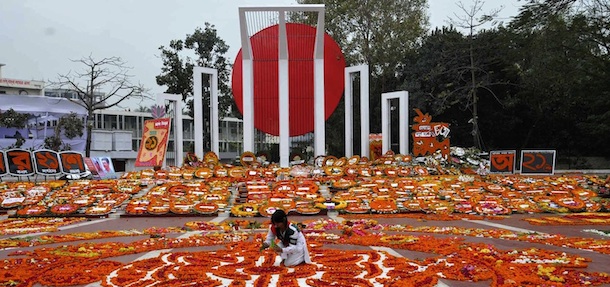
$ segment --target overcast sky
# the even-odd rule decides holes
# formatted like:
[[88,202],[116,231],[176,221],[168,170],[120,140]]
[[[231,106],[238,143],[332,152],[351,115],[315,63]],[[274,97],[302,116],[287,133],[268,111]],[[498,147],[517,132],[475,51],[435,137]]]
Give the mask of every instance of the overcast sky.
[[[153,94],[164,92],[164,88],[156,85],[155,76],[159,74],[162,62],[159,57],[158,46],[167,45],[171,39],[182,39],[197,27],[204,27],[205,21],[215,25],[220,37],[231,47],[228,54],[232,62],[240,48],[238,17],[238,6],[274,6],[294,5],[296,0],[178,0],[174,1],[148,0],[105,0],[101,1],[79,0],[0,0],[0,63],[7,64],[2,70],[3,77],[8,78],[30,80],[43,80],[56,79],[58,74],[64,74],[79,67],[69,60],[91,55],[96,59],[115,56],[120,57],[133,68],[134,82],[140,82]],[[430,27],[446,25],[448,18],[460,12],[455,1],[445,0],[429,0]],[[484,11],[504,7],[499,16],[502,21],[509,22],[511,17],[516,16],[523,1],[515,0],[490,0],[485,2]],[[464,0],[465,6],[470,6],[472,1]],[[138,107],[136,103],[129,103],[132,108]]]

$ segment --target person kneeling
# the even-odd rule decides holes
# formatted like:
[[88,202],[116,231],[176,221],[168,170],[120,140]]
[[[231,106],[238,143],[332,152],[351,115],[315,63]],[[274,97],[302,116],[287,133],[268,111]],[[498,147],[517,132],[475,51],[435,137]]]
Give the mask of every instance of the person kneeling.
[[[297,226],[288,222],[286,213],[282,210],[278,208],[273,214],[271,218],[271,224],[266,239],[262,244],[261,249],[265,249],[271,246],[274,251],[278,253],[283,260],[284,266],[293,266],[305,263],[311,263],[306,241],[304,236]],[[273,244],[276,238],[281,242],[277,245]]]

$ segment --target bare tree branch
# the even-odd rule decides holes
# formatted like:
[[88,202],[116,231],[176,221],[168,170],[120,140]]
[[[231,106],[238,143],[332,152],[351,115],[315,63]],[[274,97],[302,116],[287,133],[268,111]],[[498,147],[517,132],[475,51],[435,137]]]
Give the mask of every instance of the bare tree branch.
[[86,156],[90,156],[92,121],[94,111],[108,109],[119,105],[126,100],[132,98],[145,98],[144,94],[145,90],[141,84],[133,84],[130,80],[134,77],[128,73],[133,68],[128,66],[120,57],[108,57],[100,59],[96,59],[91,55],[78,59],[72,59],[71,61],[82,66],[83,70],[75,72],[71,71],[65,74],[60,74],[56,81],[50,81],[52,87],[76,92],[78,98],[69,100],[86,109],[88,113]]

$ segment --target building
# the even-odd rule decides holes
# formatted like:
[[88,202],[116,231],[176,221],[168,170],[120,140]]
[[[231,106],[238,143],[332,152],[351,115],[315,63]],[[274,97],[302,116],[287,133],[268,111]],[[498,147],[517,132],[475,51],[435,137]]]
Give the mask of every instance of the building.
[[[64,101],[68,104],[77,105],[71,101],[79,98],[77,91],[66,89],[55,89],[45,88],[44,81],[31,81],[2,78],[2,64],[0,64],[0,100],[3,94],[12,97],[11,102],[22,103],[21,98],[14,99],[16,95],[24,98],[41,96],[45,101],[36,99],[22,104],[18,112],[25,113],[35,112],[28,122],[28,127],[19,130],[20,134],[27,135],[26,144],[21,148],[34,149],[44,148],[44,140],[53,134],[60,118],[72,110],[68,108],[57,108],[51,111],[52,106],[60,106],[56,104]],[[139,112],[127,110],[117,110],[106,109],[94,111],[92,138],[90,153],[90,157],[111,157],[117,171],[134,170],[137,153],[141,144],[144,122],[152,117],[151,112]],[[226,162],[233,162],[243,151],[243,120],[236,118],[225,118],[220,120],[219,127],[219,158]],[[255,134],[255,151],[266,155],[270,158],[278,153],[279,137],[270,135],[257,130]],[[183,152],[194,151],[194,120],[186,114],[183,118]],[[302,153],[306,146],[310,146],[313,138],[313,133],[290,139],[293,153]],[[176,146],[173,128],[170,135],[166,157],[166,165],[182,165],[174,161]],[[0,149],[6,148],[15,142],[14,138],[17,128],[12,130],[0,131]],[[86,135],[70,140],[62,140],[71,146],[73,150],[85,151]],[[204,133],[204,150],[211,150],[210,136]],[[105,106],[103,102],[105,94],[101,92],[94,92],[95,100]],[[7,109],[13,107],[4,101],[4,105],[0,105],[0,109]],[[85,118],[87,112],[81,110],[78,114]]]
[[[152,117],[151,112],[142,112],[118,110],[98,110],[94,116],[91,149],[91,157],[111,156],[117,171],[136,170],[135,161],[142,139],[144,122]],[[235,118],[225,118],[220,121],[219,128],[219,158],[226,160],[233,160],[242,152],[243,146],[242,120]],[[191,150],[194,145],[194,123],[191,116],[183,115],[183,146],[185,152]],[[168,165],[182,165],[174,162],[176,146],[174,140],[174,129],[170,133],[166,156]]]
[[[117,110],[105,109],[94,112],[90,157],[97,157],[108,156],[112,158],[116,171],[134,170],[136,156],[142,140],[144,121],[152,118],[151,112],[140,112],[125,110]],[[32,81],[2,78],[1,73],[2,64],[0,64],[0,101],[7,105],[0,105],[0,109],[6,109],[14,107],[6,101],[2,101],[2,96],[9,97],[16,101],[21,102],[16,96],[21,96],[24,100],[33,96],[40,96],[42,100],[34,102],[42,104],[29,104],[17,111],[25,114],[36,110],[27,127],[23,129],[23,133],[26,137],[26,148],[41,148],[44,144],[45,137],[51,136],[61,114],[59,111],[54,111],[52,115],[48,113],[51,108],[47,102],[59,102],[59,98],[72,100],[78,98],[76,92],[64,89],[45,89],[43,81]],[[233,118],[223,118],[219,125],[219,141],[220,158],[228,161],[233,160],[242,153],[243,145],[242,119]],[[183,120],[183,148],[185,152],[191,150],[194,145],[194,123],[192,117],[184,115]],[[175,154],[174,131],[172,128],[166,156],[168,165],[182,165],[174,162]],[[14,139],[8,137],[0,139],[0,149],[14,143]],[[84,150],[82,141],[86,138],[86,134],[75,140],[79,142],[77,149]],[[104,93],[97,93],[96,96],[103,97]],[[204,141],[209,139],[204,136]],[[11,134],[16,133],[12,129]]]
[[5,64],[0,63],[0,94],[28,95],[44,95],[44,81],[26,80],[13,79],[7,78],[3,78],[2,73],[2,68]]
[[[45,89],[44,92],[44,96],[49,97],[56,98],[60,98],[58,97],[69,99],[76,100],[79,98],[77,92],[73,90],[65,89]],[[94,92],[95,101],[100,102],[102,106],[106,105],[103,102],[103,98],[105,94],[101,92]]]

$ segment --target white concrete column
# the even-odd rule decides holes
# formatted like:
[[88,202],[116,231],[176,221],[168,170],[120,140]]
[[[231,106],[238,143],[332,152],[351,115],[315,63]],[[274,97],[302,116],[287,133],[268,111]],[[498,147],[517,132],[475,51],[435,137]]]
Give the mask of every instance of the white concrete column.
[[360,84],[360,124],[361,156],[368,156],[369,152],[369,134],[370,130],[369,97],[369,69],[368,65],[361,65],[345,68],[344,81],[345,79],[345,156],[350,158],[353,154],[353,114],[354,110],[353,105],[353,75],[359,72],[361,77]]
[[[176,130],[174,132],[174,140],[176,156],[175,161],[176,166],[180,166],[183,161],[183,137],[182,114],[182,96],[175,94],[167,94],[163,93],[157,95],[157,105],[165,106],[165,100],[170,101],[171,106],[172,105],[175,112],[175,118],[174,118]],[[166,161],[164,157],[164,167]]]
[[408,139],[409,131],[407,130],[408,126],[408,118],[409,114],[408,109],[408,100],[409,96],[407,91],[395,91],[397,92],[382,93],[382,109],[381,113],[382,127],[382,152],[385,153],[390,150],[391,130],[390,113],[389,104],[391,99],[399,99],[399,144],[400,154],[408,154]]

